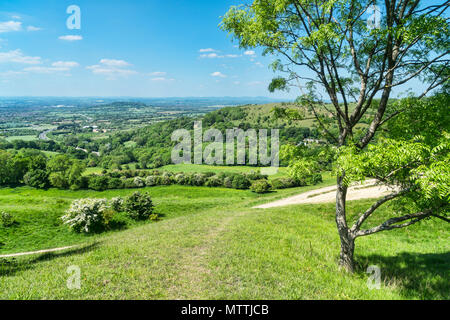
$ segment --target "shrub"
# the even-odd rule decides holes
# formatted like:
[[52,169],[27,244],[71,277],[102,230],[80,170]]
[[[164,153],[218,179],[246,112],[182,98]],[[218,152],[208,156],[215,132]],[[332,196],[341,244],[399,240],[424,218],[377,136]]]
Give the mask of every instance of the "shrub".
[[212,177],[216,175],[214,172],[206,172],[202,174],[207,178],[208,178]]
[[16,223],[16,222],[12,214],[5,212],[1,212],[0,215],[0,221],[2,225],[2,226],[6,227],[10,227]]
[[188,184],[189,180],[187,176],[185,174],[181,173],[180,173],[176,175],[175,175],[174,179],[175,183],[182,185],[184,185]]
[[272,188],[277,190],[291,188],[297,187],[298,185],[294,179],[290,178],[279,178],[271,180]]
[[63,222],[76,232],[81,233],[89,233],[102,231],[105,227],[107,223],[104,214],[108,211],[107,200],[105,199],[85,199],[75,200],[62,218]]
[[205,186],[210,187],[218,187],[222,186],[223,182],[218,176],[213,176],[208,178],[205,184]]
[[110,202],[111,206],[111,207],[115,212],[119,212],[123,211],[124,201],[125,200],[121,197],[114,197],[116,198],[112,198]]
[[125,201],[124,206],[125,211],[127,212],[130,217],[136,220],[144,220],[149,218],[153,213],[154,207],[150,195],[147,193],[134,192],[133,194],[128,197]]
[[171,185],[173,182],[172,176],[164,174],[160,176],[159,175],[158,180],[157,179],[159,185],[168,186],[166,185]]
[[124,185],[123,184],[122,180],[118,178],[110,178],[108,184],[108,189],[122,189]]
[[104,176],[94,175],[89,177],[88,188],[94,190],[99,191],[103,191],[108,189],[109,179],[107,176]]
[[136,186],[134,182],[134,178],[127,178],[129,179],[125,179],[123,182],[125,188],[130,189],[136,188]]
[[225,177],[223,181],[223,186],[226,188],[233,188],[233,178],[231,177]]
[[252,171],[250,172],[245,174],[245,175],[248,179],[253,181],[258,180],[263,180],[268,178],[268,176],[254,171]]
[[237,175],[233,178],[232,182],[232,186],[234,189],[238,189],[245,190],[249,188],[251,184],[250,182],[245,176],[241,175]]
[[268,192],[271,190],[271,186],[267,180],[263,179],[259,180],[254,180],[250,188],[251,191],[259,194],[263,194]]
[[154,175],[150,175],[152,176],[148,176],[145,181],[147,187],[148,186],[150,187],[158,185],[158,181],[159,177]]
[[135,177],[134,180],[134,185],[139,188],[145,187],[145,185],[146,185],[144,180],[140,177]]
[[200,173],[196,173],[191,176],[191,185],[196,186],[204,186],[206,182],[207,178],[206,175]]

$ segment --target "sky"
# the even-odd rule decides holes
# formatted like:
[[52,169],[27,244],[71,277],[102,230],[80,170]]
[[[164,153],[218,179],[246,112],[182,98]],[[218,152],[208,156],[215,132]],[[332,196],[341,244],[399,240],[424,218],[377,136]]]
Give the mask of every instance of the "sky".
[[[244,0],[69,0],[0,0],[0,96],[73,96],[182,97],[245,96],[262,96],[291,99],[297,96],[298,92],[270,94],[266,88],[275,74],[267,67],[273,58],[261,56],[261,50],[241,50],[224,31],[219,30],[220,17],[226,13],[230,6],[241,4]],[[66,13],[71,4],[80,7],[81,18],[73,20],[67,26],[67,21],[74,12]],[[80,20],[80,29],[69,29],[76,25]]]
[[[242,3],[242,1],[217,0],[147,0],[143,1],[93,0],[1,0],[0,8],[0,96],[127,96],[146,97],[223,96],[260,96],[287,97],[282,93],[271,95],[266,88],[274,74],[267,67],[270,61],[255,50],[240,50],[227,34],[219,29],[220,17],[225,14],[230,6]],[[67,19],[72,15],[65,12],[70,5],[77,5],[81,12],[81,29],[67,29]]]

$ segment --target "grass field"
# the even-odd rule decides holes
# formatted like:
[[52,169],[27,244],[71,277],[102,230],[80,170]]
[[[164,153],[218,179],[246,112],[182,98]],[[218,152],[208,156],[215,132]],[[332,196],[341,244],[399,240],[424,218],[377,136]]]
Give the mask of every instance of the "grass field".
[[[41,191],[25,188],[0,190],[0,210],[7,210],[17,215],[19,224],[6,232],[0,226],[0,235],[4,244],[0,249],[1,253],[42,249],[85,242],[86,247],[58,253],[19,258],[0,266],[0,299],[168,299],[175,298],[208,299],[424,299],[449,299],[450,231],[446,225],[433,221],[427,221],[408,229],[380,234],[358,240],[356,254],[360,270],[354,275],[346,274],[337,267],[339,244],[334,221],[333,204],[294,206],[263,211],[250,208],[256,205],[334,183],[330,177],[321,186],[291,189],[259,196],[248,191],[178,186],[147,188],[164,219],[158,223],[128,224],[128,229],[90,237],[69,233],[58,219],[73,199],[84,197],[110,197],[128,194],[134,190],[119,190],[102,192],[49,190]],[[368,290],[365,269],[370,265],[377,265],[381,268],[383,283],[381,290]],[[80,266],[82,279],[81,290],[69,290],[66,286],[68,266]],[[358,201],[349,203],[350,219],[368,205],[371,201]],[[374,224],[387,216],[389,208],[385,207],[369,224]]]
[[10,142],[15,140],[32,141],[38,140],[38,137],[35,135],[27,135],[23,136],[10,136],[5,138],[6,140]]

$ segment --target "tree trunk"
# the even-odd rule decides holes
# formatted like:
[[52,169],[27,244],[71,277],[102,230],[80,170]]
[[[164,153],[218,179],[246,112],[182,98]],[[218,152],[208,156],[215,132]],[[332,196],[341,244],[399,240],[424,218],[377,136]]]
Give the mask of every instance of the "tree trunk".
[[341,244],[341,248],[339,265],[344,268],[347,272],[353,273],[355,269],[354,257],[355,239],[350,235],[346,236],[344,235],[340,235]]
[[355,269],[354,258],[355,238],[350,231],[347,224],[346,217],[346,205],[347,187],[343,184],[344,175],[339,177],[338,178],[337,185],[336,214],[336,221],[341,243],[341,247],[340,258],[339,264],[349,272],[353,272]]

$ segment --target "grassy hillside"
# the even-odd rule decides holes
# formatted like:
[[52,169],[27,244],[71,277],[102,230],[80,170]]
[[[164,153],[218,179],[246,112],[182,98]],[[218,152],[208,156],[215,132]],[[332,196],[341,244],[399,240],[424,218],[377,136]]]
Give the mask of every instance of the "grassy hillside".
[[170,164],[172,147],[177,143],[171,142],[171,135],[175,130],[184,129],[193,132],[194,121],[202,121],[204,131],[210,128],[218,129],[225,135],[227,129],[239,128],[244,130],[253,129],[280,129],[280,144],[290,143],[299,144],[306,138],[320,138],[319,133],[311,116],[309,114],[304,121],[280,120],[275,119],[272,111],[275,106],[286,108],[295,108],[295,106],[284,104],[269,104],[267,105],[252,105],[236,107],[228,107],[217,110],[200,117],[193,118],[186,117],[155,123],[145,127],[124,132],[119,132],[106,139],[92,140],[85,137],[77,139],[73,136],[71,141],[66,141],[70,145],[76,145],[86,149],[100,151],[102,155],[100,160],[93,158],[96,165],[107,168],[117,167],[119,165],[138,163],[144,168],[152,168]]
[[[448,272],[450,263],[448,238],[450,234],[449,227],[434,221],[428,221],[404,230],[381,234],[358,240],[356,255],[360,270],[353,276],[339,270],[336,263],[340,243],[335,229],[333,204],[294,206],[263,211],[251,209],[254,205],[285,197],[312,188],[292,189],[261,196],[246,191],[172,186],[148,189],[164,218],[160,222],[141,225],[130,225],[130,229],[94,237],[62,238],[58,241],[42,241],[39,245],[87,243],[83,249],[43,255],[18,258],[0,266],[0,299],[168,299],[173,298],[210,299],[352,299],[449,298]],[[60,204],[55,209],[61,213],[71,199],[88,196],[95,197],[108,197],[127,194],[133,190],[100,192],[39,191],[27,189],[5,190],[0,193],[2,208],[8,205],[16,207],[21,219],[31,219],[33,206],[45,213],[46,207],[56,207],[52,201]],[[378,265],[382,270],[383,284],[381,290],[368,290],[365,271],[368,265]],[[82,278],[81,290],[66,289],[67,268],[73,265],[80,266]],[[11,252],[15,249],[43,249],[35,247],[18,237],[15,245],[4,247],[1,252]],[[357,201],[349,204],[350,216],[356,215],[371,201]],[[41,231],[35,226],[34,234],[51,234],[57,226],[42,224]],[[385,207],[371,224],[380,221],[388,213]],[[31,236],[34,231],[26,231],[23,236]],[[34,202],[23,202],[32,196]],[[331,178],[322,185],[333,183]]]

